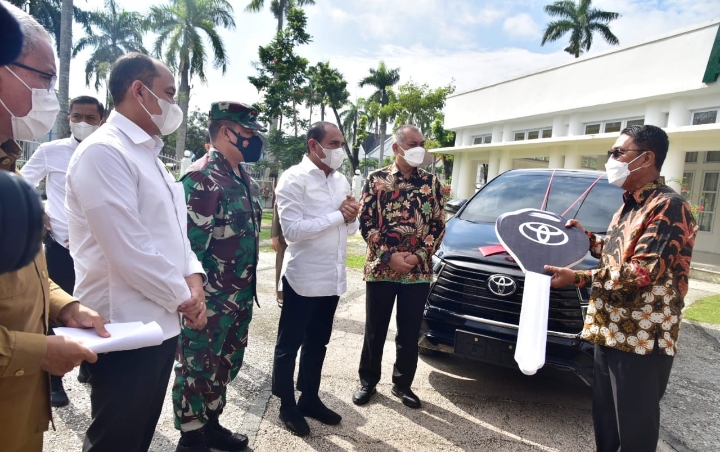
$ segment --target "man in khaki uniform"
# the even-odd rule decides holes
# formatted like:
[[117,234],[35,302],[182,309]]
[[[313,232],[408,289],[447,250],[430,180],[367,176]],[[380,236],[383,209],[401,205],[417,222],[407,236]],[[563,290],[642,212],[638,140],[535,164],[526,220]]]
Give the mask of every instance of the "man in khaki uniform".
[[[107,336],[101,317],[64,292],[48,278],[44,253],[40,252],[30,264],[18,270],[0,275],[0,448],[3,452],[28,451],[42,451],[43,435],[51,419],[49,374],[62,375],[85,360],[95,362],[97,355],[77,342],[61,336],[45,337],[49,322],[75,327],[95,327],[100,335]],[[0,66],[0,171],[16,172],[15,162],[23,152],[14,139],[30,139],[44,135],[52,126],[55,117],[49,119],[54,93],[55,61],[50,38],[47,32],[30,16],[5,2],[0,3],[19,22],[24,41],[21,55],[11,63]],[[7,12],[0,9],[0,29],[6,30]],[[42,107],[38,103],[38,97],[44,100]],[[4,48],[8,40],[2,39]]]

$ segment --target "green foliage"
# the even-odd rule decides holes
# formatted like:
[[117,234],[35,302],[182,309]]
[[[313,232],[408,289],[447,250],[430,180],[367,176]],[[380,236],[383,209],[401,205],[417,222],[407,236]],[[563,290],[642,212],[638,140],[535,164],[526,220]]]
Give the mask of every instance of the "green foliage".
[[254,64],[257,71],[257,76],[251,76],[247,78],[259,92],[263,92],[263,120],[269,120],[285,116],[293,118],[293,126],[297,137],[300,123],[297,117],[297,107],[302,104],[307,95],[305,85],[308,60],[298,55],[295,51],[295,47],[311,42],[311,36],[305,31],[307,20],[304,11],[293,7],[287,11],[288,26],[279,32],[269,45],[260,47],[258,51],[259,61]]
[[[26,11],[38,21],[43,27],[47,29],[54,38],[56,45],[56,51],[60,52],[60,36],[61,8],[62,0],[7,0],[12,4]],[[74,6],[73,7],[73,16],[74,22],[81,25],[86,33],[92,33],[90,26],[89,13]]]
[[279,129],[270,131],[267,135],[268,151],[277,161],[277,166],[281,169],[286,169],[300,162],[307,149],[304,136],[296,137],[285,133]]
[[444,108],[447,96],[451,94],[455,91],[455,86],[451,83],[445,86],[434,89],[432,89],[426,84],[421,85],[411,81],[397,87],[397,92],[389,106],[392,108],[395,118],[395,128],[405,124],[413,124],[420,128],[423,132],[427,133],[430,129],[438,114]]
[[[270,11],[278,21],[277,31],[280,32],[283,28],[283,20],[285,15],[295,6],[314,5],[316,1],[312,0],[270,0]],[[252,0],[247,6],[245,11],[256,13],[262,10],[266,0]]]
[[684,317],[687,319],[707,323],[720,324],[720,295],[713,295],[715,296],[708,297],[698,301],[689,306],[685,312]]
[[619,45],[619,40],[611,31],[608,24],[612,21],[620,17],[619,13],[603,11],[592,7],[592,0],[578,0],[578,4],[572,0],[560,0],[544,7],[544,11],[552,17],[561,18],[547,24],[541,43],[542,46],[547,42],[553,42],[559,39],[567,33],[571,33],[569,46],[563,50],[578,58],[581,53],[589,51],[593,40],[593,33],[598,32],[609,45]]
[[[207,112],[202,112],[198,109],[194,109],[188,116],[186,138],[186,149],[192,151],[198,159],[206,153],[205,146],[206,135],[208,131],[207,127],[209,118]],[[165,149],[175,149],[178,132],[169,135],[164,138],[165,144]]]

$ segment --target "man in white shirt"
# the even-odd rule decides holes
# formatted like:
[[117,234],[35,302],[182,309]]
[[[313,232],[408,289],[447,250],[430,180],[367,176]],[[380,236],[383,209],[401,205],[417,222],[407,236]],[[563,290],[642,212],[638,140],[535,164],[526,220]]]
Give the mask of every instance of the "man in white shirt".
[[[70,137],[41,144],[22,168],[21,173],[28,182],[36,186],[46,177],[46,192],[47,196],[46,213],[49,223],[44,242],[49,277],[66,292],[72,296],[75,283],[75,275],[73,261],[69,251],[67,220],[64,203],[65,197],[66,172],[72,155],[80,142],[100,127],[104,114],[104,107],[95,97],[81,96],[71,100],[68,118],[72,134]],[[62,383],[62,377],[51,375],[51,406],[60,407],[68,404],[69,400]],[[87,381],[85,366],[81,364],[78,378],[82,383]],[[53,334],[51,329],[48,334]]]
[[186,208],[182,186],[174,180],[157,157],[164,144],[157,136],[174,132],[182,120],[182,113],[174,102],[176,91],[174,77],[161,62],[139,53],[129,53],[115,61],[107,83],[116,108],[101,128],[81,144],[72,157],[67,174],[66,208],[68,217],[70,248],[74,260],[77,280],[74,294],[112,322],[155,321],[162,327],[165,341],[160,346],[103,354],[94,365],[87,365],[91,387],[92,419],[84,441],[83,452],[148,451],[162,407],[180,331],[180,312],[186,325],[202,329],[206,322],[203,287],[204,273],[187,239]]
[[[284,296],[275,349],[272,382],[272,393],[281,399],[280,419],[291,432],[299,436],[306,436],[310,430],[304,416],[312,417],[326,424],[335,425],[341,421],[341,416],[325,406],[318,397],[322,367],[331,334],[333,318],[340,297],[347,289],[345,261],[348,235],[354,234],[359,228],[357,217],[360,205],[352,196],[347,178],[336,170],[342,163],[345,155],[342,134],[333,123],[317,122],[307,132],[308,153],[301,162],[285,171],[280,177],[276,190],[277,206],[281,227],[288,245],[281,273],[281,286]],[[296,404],[293,383],[296,355],[302,345],[297,387],[302,393]]]

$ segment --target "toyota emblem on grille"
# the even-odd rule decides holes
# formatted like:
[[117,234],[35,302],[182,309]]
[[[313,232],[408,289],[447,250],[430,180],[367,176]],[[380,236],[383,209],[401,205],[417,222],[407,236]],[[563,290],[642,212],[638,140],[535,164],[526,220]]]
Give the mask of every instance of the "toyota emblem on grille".
[[511,295],[515,293],[517,289],[517,284],[514,279],[513,279],[508,276],[500,274],[495,274],[488,277],[487,287],[490,292],[496,295],[506,297]]

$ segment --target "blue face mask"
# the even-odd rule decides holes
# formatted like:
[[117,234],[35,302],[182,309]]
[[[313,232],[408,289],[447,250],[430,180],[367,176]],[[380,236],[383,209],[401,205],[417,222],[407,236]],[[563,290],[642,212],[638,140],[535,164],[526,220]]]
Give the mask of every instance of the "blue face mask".
[[261,155],[264,146],[264,142],[259,136],[255,135],[251,138],[245,138],[240,135],[231,129],[227,129],[234,134],[237,140],[233,145],[243,154],[244,161],[250,163],[258,161]]

